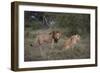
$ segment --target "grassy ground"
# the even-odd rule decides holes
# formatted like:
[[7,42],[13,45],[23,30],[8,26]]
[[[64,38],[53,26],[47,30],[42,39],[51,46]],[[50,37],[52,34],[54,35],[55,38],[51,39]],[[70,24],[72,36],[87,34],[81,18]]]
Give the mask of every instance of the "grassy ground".
[[85,35],[85,37],[82,37],[81,35],[81,40],[74,48],[70,48],[66,50],[67,49],[62,48],[62,44],[64,43],[65,36],[62,36],[58,43],[53,46],[55,47],[51,48],[50,49],[50,44],[45,44],[41,46],[41,47],[36,44],[35,41],[37,33],[38,32],[45,32],[47,33],[51,31],[52,30],[45,30],[47,31],[41,30],[35,31],[29,30],[25,30],[25,34],[24,45],[25,50],[23,51],[25,52],[24,55],[24,60],[27,61],[34,61],[49,60],[55,60],[70,59],[83,59],[90,58],[90,45],[89,36]]

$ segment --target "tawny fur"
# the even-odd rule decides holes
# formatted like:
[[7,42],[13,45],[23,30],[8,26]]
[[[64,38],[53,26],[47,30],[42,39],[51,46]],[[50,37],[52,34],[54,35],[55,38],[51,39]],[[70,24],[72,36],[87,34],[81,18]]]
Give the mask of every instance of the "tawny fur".
[[80,40],[80,35],[74,35],[72,36],[66,40],[65,41],[63,47],[66,49],[73,48]]
[[61,32],[57,31],[53,31],[49,33],[40,33],[38,34],[36,39],[38,40],[36,42],[40,45],[47,43],[50,43],[53,48],[54,43],[57,43],[61,36]]

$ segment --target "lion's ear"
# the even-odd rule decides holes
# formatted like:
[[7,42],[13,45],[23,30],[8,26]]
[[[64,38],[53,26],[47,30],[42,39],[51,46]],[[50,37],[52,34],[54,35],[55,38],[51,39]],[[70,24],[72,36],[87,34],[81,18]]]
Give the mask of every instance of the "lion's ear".
[[50,32],[49,35],[52,35],[52,32]]
[[49,33],[50,35],[54,35],[55,31],[53,31]]
[[62,34],[62,32],[58,31],[57,32],[57,33]]
[[74,36],[71,36],[71,41],[75,40],[74,39]]

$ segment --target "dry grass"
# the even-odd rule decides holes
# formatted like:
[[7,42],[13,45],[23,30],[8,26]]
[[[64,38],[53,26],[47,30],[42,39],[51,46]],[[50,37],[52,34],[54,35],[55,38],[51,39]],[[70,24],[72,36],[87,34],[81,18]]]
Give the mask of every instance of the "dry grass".
[[[31,31],[27,30],[29,31],[25,31],[25,34],[27,33],[29,34],[27,36],[25,35],[25,39],[24,44],[25,49],[24,52],[25,52],[24,56],[24,60],[27,61],[34,61],[49,60],[55,60],[70,59],[83,59],[90,58],[90,45],[89,47],[90,43],[89,38],[88,36],[84,38],[81,37],[81,41],[73,48],[70,48],[66,50],[67,49],[62,48],[62,45],[64,41],[65,37],[63,36],[59,41],[57,44],[55,44],[53,48],[50,48],[50,44],[45,44],[40,47],[40,46],[37,45],[39,44],[34,43],[36,36],[37,32],[45,32],[43,31],[45,30]],[[46,32],[48,33],[50,30],[46,30],[48,31],[45,31]]]

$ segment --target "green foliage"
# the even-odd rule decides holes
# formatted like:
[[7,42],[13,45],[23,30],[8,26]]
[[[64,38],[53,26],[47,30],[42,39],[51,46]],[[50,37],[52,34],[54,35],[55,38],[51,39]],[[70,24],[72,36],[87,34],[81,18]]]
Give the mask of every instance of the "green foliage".
[[[65,35],[70,35],[68,36],[75,34],[81,34],[79,35],[89,34],[90,32],[90,16],[89,14],[85,14],[71,13],[58,13],[44,12],[34,12],[26,11],[25,14],[25,25],[26,29],[28,27],[33,29],[34,30],[43,29],[47,28],[45,29],[50,28],[54,29],[56,28],[65,29],[61,32],[64,32]],[[33,19],[31,18],[33,15],[34,17]]]

